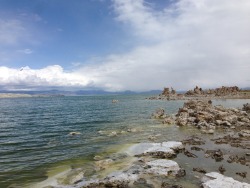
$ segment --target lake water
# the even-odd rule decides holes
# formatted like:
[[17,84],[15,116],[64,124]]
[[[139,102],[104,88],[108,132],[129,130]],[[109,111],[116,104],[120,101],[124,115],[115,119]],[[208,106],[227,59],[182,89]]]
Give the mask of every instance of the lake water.
[[[65,166],[77,166],[92,160],[96,154],[107,152],[112,152],[112,148],[116,148],[127,143],[135,143],[148,141],[148,135],[164,135],[158,138],[158,141],[177,140],[181,140],[184,136],[195,133],[191,130],[180,130],[175,126],[168,126],[162,125],[159,121],[150,119],[150,115],[154,112],[156,108],[164,108],[167,113],[176,113],[178,108],[182,106],[184,101],[167,101],[145,100],[148,96],[142,95],[119,95],[115,96],[80,96],[37,98],[0,99],[0,187],[24,187],[35,182],[40,182],[47,179],[49,175],[62,171]],[[214,101],[215,104],[221,104],[230,107],[240,107],[250,100],[224,100],[222,101]],[[118,132],[124,130],[126,133],[129,128],[136,128],[139,133],[128,133],[115,137],[106,136],[107,134],[101,135],[99,131],[110,133],[114,131]],[[80,135],[72,136],[68,134],[73,131],[82,133]],[[112,103],[112,99],[118,99],[119,103]]]

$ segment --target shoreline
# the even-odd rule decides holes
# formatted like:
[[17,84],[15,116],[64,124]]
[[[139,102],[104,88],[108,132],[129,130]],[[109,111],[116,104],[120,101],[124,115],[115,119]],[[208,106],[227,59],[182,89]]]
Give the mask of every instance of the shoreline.
[[[65,179],[71,178],[71,184],[63,185],[54,185],[55,188],[62,187],[83,187],[102,187],[107,185],[115,187],[123,186],[128,187],[137,187],[135,185],[156,187],[163,186],[163,179],[167,186],[191,187],[198,188],[201,184],[206,185],[213,180],[203,181],[204,177],[208,178],[213,175],[213,179],[218,178],[218,181],[223,184],[223,180],[228,177],[232,177],[237,180],[230,179],[232,184],[235,183],[246,186],[250,186],[249,184],[240,182],[246,182],[250,183],[249,172],[249,148],[244,146],[232,145],[229,141],[220,143],[220,139],[224,139],[228,135],[238,134],[239,130],[224,125],[219,127],[215,131],[207,133],[196,128],[192,124],[186,125],[182,125],[174,122],[162,124],[162,129],[168,129],[164,126],[169,126],[178,127],[180,132],[183,129],[189,129],[193,130],[193,134],[187,135],[188,137],[181,139],[182,147],[177,150],[170,151],[167,146],[168,139],[164,141],[163,135],[159,136],[160,142],[155,135],[149,136],[147,142],[134,143],[129,149],[117,151],[112,154],[104,156],[95,156],[93,160],[93,165],[98,169],[96,174],[89,177],[85,177],[82,170],[78,171],[74,169],[67,175],[67,172]],[[165,172],[168,168],[162,164],[166,164],[170,161],[176,161],[179,166],[177,171],[173,175],[160,174],[157,172],[161,171]],[[105,136],[117,137],[124,133],[116,131],[105,132]],[[233,112],[241,114],[241,111],[233,108],[225,108],[221,107],[220,112],[231,110]],[[159,122],[168,118],[163,112],[156,118]],[[177,114],[184,112],[191,108],[184,104]],[[199,104],[191,105],[203,109],[204,105],[208,104]],[[185,174],[176,177],[177,174],[184,173],[181,169],[185,169]],[[239,137],[246,138],[249,143],[249,135]],[[117,155],[122,154],[114,160],[113,155]],[[157,181],[152,179],[152,175],[157,177]],[[134,131],[126,134],[134,133],[139,134],[135,129]],[[247,118],[249,121],[249,116],[244,113]],[[144,169],[145,165],[151,166]],[[241,158],[244,161],[236,161]],[[247,120],[246,128],[249,127]],[[159,161],[161,165],[157,166]],[[171,142],[176,143],[178,140]],[[151,165],[156,165],[154,168]],[[228,161],[231,159],[235,161]],[[125,163],[125,165],[120,164]]]
[[[91,180],[95,179],[95,183],[101,183],[96,186],[101,188],[107,183],[114,183],[110,176],[115,177],[129,177],[128,173],[136,172],[139,179],[128,180],[120,179],[118,181],[124,183],[129,182],[129,188],[146,187],[162,187],[161,183],[167,183],[171,185],[177,185],[187,188],[198,188],[202,182],[201,180],[206,175],[202,172],[219,172],[219,167],[221,166],[226,169],[224,175],[233,178],[238,181],[243,182],[250,183],[249,173],[246,174],[246,178],[241,177],[242,173],[249,171],[249,166],[243,165],[237,160],[231,163],[226,162],[232,156],[245,157],[249,160],[249,156],[244,155],[249,151],[240,147],[232,147],[230,142],[223,143],[228,134],[234,135],[235,129],[229,130],[227,126],[222,126],[215,129],[211,135],[191,124],[183,126],[172,123],[162,123],[165,119],[176,115],[181,107],[181,112],[189,111],[183,107],[185,101],[153,101],[149,102],[144,100],[144,96],[142,96],[135,101],[128,101],[128,98],[119,98],[119,103],[113,104],[110,97],[104,99],[110,107],[110,110],[105,117],[109,116],[119,109],[123,115],[125,107],[131,107],[132,103],[135,110],[122,117],[125,118],[123,122],[116,122],[107,126],[96,126],[95,130],[91,137],[87,137],[89,141],[86,147],[71,148],[65,152],[67,148],[62,148],[62,153],[70,153],[75,153],[71,158],[67,158],[51,164],[40,165],[39,169],[34,169],[34,175],[30,175],[25,184],[23,180],[14,185],[14,181],[10,182],[14,186],[29,187],[28,182],[38,182],[32,187],[42,187],[51,185],[51,188],[69,188],[76,187],[83,188]],[[159,160],[163,159],[160,163],[165,165],[162,170],[171,164],[177,164],[179,168],[185,170],[186,175],[182,177],[175,177],[175,175],[153,175],[154,171],[149,170],[149,166],[158,164]],[[86,137],[82,124],[73,124],[71,128],[59,135],[60,138],[64,138],[67,142],[72,141],[81,144]],[[250,103],[250,100],[228,101],[223,100],[213,101],[213,106],[218,105],[226,106],[222,110],[232,113],[239,108],[239,114],[244,103]],[[184,149],[177,152],[172,158],[168,158],[167,148],[164,143],[169,141],[182,142]],[[162,106],[165,111],[160,118],[151,118],[151,113]],[[132,154],[126,149],[139,144],[136,151],[142,150],[142,153]],[[221,154],[219,148],[223,155],[224,160],[216,162],[213,158],[215,152]],[[48,142],[44,142],[50,147],[54,148],[54,143]],[[77,102],[74,104],[79,104],[78,99],[72,98],[67,99]],[[69,166],[69,171],[64,171],[63,165]],[[207,114],[200,110],[194,113],[201,114]],[[64,99],[57,99],[57,103],[64,102]],[[69,113],[75,112],[71,108],[67,108]],[[200,141],[201,145],[195,145],[194,141]],[[131,116],[134,120],[130,121],[125,121]],[[192,105],[200,109],[200,105]],[[151,151],[156,149],[159,151],[155,153]],[[87,150],[80,155],[79,155],[82,150]],[[232,111],[231,107],[238,108]],[[139,107],[145,107],[143,111]],[[112,116],[112,119],[120,119]],[[173,162],[167,162],[166,160],[175,161]],[[76,105],[78,110],[80,105]],[[151,153],[144,152],[150,150]],[[41,174],[40,178],[36,174]],[[207,111],[213,111],[213,108]],[[87,151],[92,148],[91,152]],[[89,104],[93,104],[90,100]],[[193,114],[190,110],[189,114]],[[81,125],[77,127],[74,125]]]
[[62,97],[65,95],[58,95],[42,94],[23,94],[19,93],[21,94],[17,93],[0,93],[0,99],[19,98],[32,98],[39,97],[37,98],[42,97]]

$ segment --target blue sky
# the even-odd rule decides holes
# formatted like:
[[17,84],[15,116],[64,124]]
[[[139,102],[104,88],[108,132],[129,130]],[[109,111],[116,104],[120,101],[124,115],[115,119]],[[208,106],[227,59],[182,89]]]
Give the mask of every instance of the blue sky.
[[[133,45],[125,32],[122,30],[125,29],[114,20],[114,14],[110,1],[100,1],[88,0],[84,1],[80,0],[71,1],[65,0],[58,0],[54,1],[48,0],[33,0],[35,1],[25,0],[20,1],[18,0],[2,0],[0,3],[0,7],[1,17],[7,19],[19,20],[27,32],[28,38],[25,40],[20,39],[17,44],[5,45],[4,47],[11,55],[14,51],[16,58],[11,58],[5,61],[1,61],[1,65],[8,65],[12,67],[29,66],[33,68],[41,68],[53,64],[59,64],[66,68],[70,68],[72,63],[85,61],[96,56],[102,56],[111,53],[123,51]],[[15,53],[26,49],[30,49],[31,53]]]
[[237,85],[241,87],[248,87],[250,82],[249,70],[250,48],[250,14],[250,2],[246,0],[237,1],[233,0],[203,0],[199,1],[193,0],[78,0],[71,1],[64,0],[0,0],[0,89],[21,90],[52,88],[75,89],[103,89],[109,91],[131,90],[142,91],[172,86],[177,89],[189,89],[197,85],[206,88],[224,85]]

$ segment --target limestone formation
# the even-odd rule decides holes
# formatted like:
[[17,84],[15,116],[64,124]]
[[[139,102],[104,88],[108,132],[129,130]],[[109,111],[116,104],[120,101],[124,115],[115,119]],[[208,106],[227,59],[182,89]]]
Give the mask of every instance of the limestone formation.
[[[243,129],[243,127],[250,127],[250,116],[244,111],[238,109],[232,108],[225,108],[221,106],[213,106],[210,101],[202,100],[190,100],[185,102],[182,108],[181,107],[176,115],[176,119],[175,121],[177,125],[181,126],[192,125],[200,129],[205,133],[213,134],[216,127],[227,128]],[[250,134],[248,130],[243,131],[243,130],[239,133],[241,137],[242,136],[247,136]]]
[[230,177],[227,177],[223,175],[216,172],[212,172],[205,174],[205,175],[202,179],[202,184],[203,188],[223,188],[221,187],[230,188],[250,188],[250,184],[245,183],[237,181]]
[[[179,100],[198,99],[228,99],[250,99],[250,91],[248,90],[242,90],[237,86],[223,86],[218,88],[212,89],[204,89],[198,86],[191,90],[189,90],[185,93],[177,93],[171,86],[171,91],[170,88],[164,88],[161,94],[157,96],[153,97],[148,98],[154,100]],[[249,105],[248,108],[249,110]]]
[[244,104],[242,110],[248,112],[246,113],[250,113],[250,104],[249,103],[245,103],[247,104]]
[[160,158],[172,158],[176,156],[176,152],[179,150],[182,150],[184,147],[181,142],[169,141],[170,142],[156,143],[142,143],[136,144],[129,148],[129,150],[128,150],[131,155],[134,155],[139,157],[142,156],[152,156]]

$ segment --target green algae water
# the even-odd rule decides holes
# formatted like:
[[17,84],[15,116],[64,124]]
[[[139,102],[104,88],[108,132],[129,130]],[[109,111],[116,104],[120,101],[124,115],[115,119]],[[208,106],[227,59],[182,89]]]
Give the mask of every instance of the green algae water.
[[[157,141],[180,140],[186,135],[194,133],[193,129],[180,130],[178,127],[162,125],[159,121],[149,118],[156,108],[164,108],[167,113],[176,113],[178,108],[182,106],[184,101],[164,101],[144,100],[149,96],[141,95],[115,95],[113,96],[91,96],[32,98],[0,99],[0,187],[24,187],[36,182],[41,182],[52,176],[64,171],[84,165],[88,169],[88,162],[92,161],[94,156],[98,154],[111,153],[119,149],[119,147],[128,144],[148,141],[150,135],[156,136]],[[215,104],[221,104],[228,107],[240,107],[250,100],[224,100],[222,101],[214,101]],[[124,131],[124,133],[114,137],[111,133]],[[81,134],[72,136],[69,132],[78,132]],[[113,99],[119,100],[119,103],[112,103]],[[136,132],[127,132],[136,128]]]

